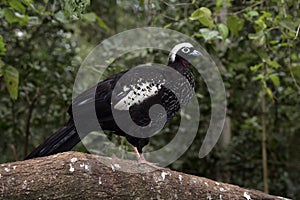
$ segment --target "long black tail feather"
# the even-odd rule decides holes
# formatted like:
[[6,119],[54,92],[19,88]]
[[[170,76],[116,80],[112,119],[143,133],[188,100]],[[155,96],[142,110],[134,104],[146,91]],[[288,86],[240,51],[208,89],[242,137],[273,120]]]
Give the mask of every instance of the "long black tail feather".
[[76,130],[73,119],[72,118],[65,124],[66,125],[55,132],[55,133],[48,138],[45,142],[40,145],[28,155],[25,159],[31,159],[33,158],[46,156],[54,154],[71,150],[76,144],[80,142],[80,138]]

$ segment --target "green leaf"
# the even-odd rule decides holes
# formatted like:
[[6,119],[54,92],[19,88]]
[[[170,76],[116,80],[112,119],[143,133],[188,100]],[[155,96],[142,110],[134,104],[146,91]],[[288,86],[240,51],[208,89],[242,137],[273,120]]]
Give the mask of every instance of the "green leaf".
[[223,39],[226,39],[228,37],[229,31],[226,25],[225,25],[221,23],[217,25],[219,32]]
[[260,38],[261,37],[261,33],[263,33],[261,30],[260,32],[254,33],[250,33],[248,34],[248,38],[252,40],[256,40]]
[[274,102],[274,96],[272,90],[268,87],[267,86],[266,91],[267,93],[272,102]]
[[198,20],[198,19],[200,15],[200,9],[198,9],[194,11],[191,15],[189,19],[192,20]]
[[83,13],[85,12],[86,8],[86,7],[90,5],[90,0],[67,0],[69,1],[60,0],[61,4],[65,14],[68,18],[72,20],[76,20],[81,18]]
[[11,98],[14,99],[14,100],[18,98],[18,93],[19,77],[19,73],[17,69],[11,66],[6,66],[4,70],[4,77],[5,83]]
[[272,67],[276,69],[278,69],[280,66],[278,62],[276,61],[267,60],[267,64]]
[[16,0],[12,0],[8,1],[10,6],[17,11],[23,14],[24,14],[26,10],[25,8],[20,1]]
[[207,27],[212,28],[214,24],[213,19],[211,17],[212,13],[211,13],[210,9],[209,9],[205,7],[202,7],[198,9],[193,12],[190,17],[190,20],[197,20],[202,24]]
[[268,53],[264,50],[259,49],[258,51],[257,49],[257,53],[262,60],[263,62],[267,62],[270,61],[270,58]]
[[26,15],[20,15],[20,14],[17,16],[12,9],[5,8],[3,9],[4,15],[4,16],[7,22],[11,24],[14,23],[18,23],[22,26],[27,24],[28,23],[29,17]]
[[97,17],[95,13],[93,12],[88,12],[90,13],[86,13],[82,15],[82,18],[87,21],[90,22],[95,22]]
[[[33,0],[22,0],[22,2],[25,6],[26,5],[27,8],[32,11],[38,14],[43,14],[40,12],[43,12],[35,8],[33,2],[32,4]],[[40,5],[39,4],[39,9],[43,10],[44,8],[44,6]]]
[[3,70],[4,64],[2,60],[0,60],[0,76],[1,78],[4,74],[4,68]]
[[257,46],[263,46],[265,44],[266,40],[266,38],[264,34],[263,36],[259,38],[256,40],[254,40],[254,44]]
[[258,18],[261,19],[266,19],[271,20],[272,14],[272,13],[265,11],[261,11],[262,15]]
[[254,21],[253,20],[254,17],[258,17],[259,15],[259,13],[255,10],[249,10],[248,12],[243,14],[244,18],[250,21]]
[[5,43],[4,44],[3,39],[1,35],[0,36],[0,56],[4,56],[6,52]]
[[247,13],[247,14],[252,17],[259,16],[259,13],[257,12],[258,11],[252,10]]
[[297,28],[299,24],[294,22],[295,21],[293,21],[289,19],[286,19],[279,21],[279,25],[289,30],[289,31],[293,31],[291,32],[296,33]]
[[296,80],[294,81],[296,82],[300,82],[300,67],[298,66],[293,66],[291,67],[292,73],[293,75]]
[[252,66],[250,66],[250,70],[254,72],[257,72],[259,68],[260,69],[263,65],[263,63],[259,63],[259,64]]
[[163,28],[168,28],[172,26],[173,24],[174,23],[169,23],[165,25],[164,24]]
[[89,22],[93,22],[97,21],[97,22],[99,26],[100,27],[106,30],[110,29],[108,27],[102,19],[93,12],[89,12],[89,13],[84,14],[83,13],[82,18],[85,20]]
[[107,30],[109,29],[105,22],[98,16],[97,15],[96,19],[98,23],[99,26],[104,29]]
[[207,28],[203,28],[199,30],[202,36],[205,40],[206,41],[207,41],[217,38],[219,35],[218,31],[215,31]]
[[257,46],[261,46],[265,44],[266,38],[264,32],[261,30],[255,33],[249,33],[248,35],[249,39],[253,40],[254,44]]
[[239,18],[239,17],[235,15],[233,16],[228,16],[227,21],[227,25],[230,31],[236,36],[240,35],[239,34],[239,30],[240,31],[243,29],[244,25],[244,19]]
[[258,74],[255,78],[254,80],[265,80],[265,76],[262,74]]
[[279,77],[275,74],[274,75],[270,75],[269,77],[275,86],[278,87],[280,86],[280,81]]
[[267,26],[264,20],[260,19],[259,19],[254,22],[255,26],[254,27],[256,31],[257,32],[263,30],[264,30],[268,27]]
[[270,75],[274,73],[276,71],[273,69],[269,69],[269,67],[266,71],[268,75]]
[[200,33],[195,33],[194,35],[195,37],[199,37],[200,38],[204,36]]
[[7,22],[9,23],[13,23],[18,22],[18,20],[14,13],[11,9],[5,8],[3,9],[4,15],[4,16]]
[[141,6],[142,12],[143,10],[144,12],[145,4],[144,0],[139,0],[140,8]]
[[55,18],[59,21],[63,23],[67,22],[67,19],[63,11],[57,11],[59,12],[55,13]]
[[223,5],[223,0],[216,0],[216,6],[219,11],[222,7]]

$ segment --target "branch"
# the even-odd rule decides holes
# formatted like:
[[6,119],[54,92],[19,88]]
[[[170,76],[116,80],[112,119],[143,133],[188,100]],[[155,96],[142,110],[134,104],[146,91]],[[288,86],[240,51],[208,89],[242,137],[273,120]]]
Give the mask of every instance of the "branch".
[[39,94],[39,88],[36,88],[35,94],[34,95],[30,101],[30,98],[27,90],[24,86],[23,88],[26,100],[28,104],[28,113],[25,126],[25,137],[24,146],[24,150],[23,155],[24,153],[24,158],[26,157],[28,150],[28,142],[30,133],[30,129],[32,113],[34,108],[34,106],[38,98]]
[[296,32],[294,40],[296,40],[298,36],[300,29],[300,24],[299,24]]
[[[59,154],[41,158],[11,163],[2,164],[0,168],[0,199],[131,199],[135,198],[142,199],[244,199],[285,199],[280,197],[272,196],[256,190],[246,189],[232,185],[218,182],[204,178],[177,172],[162,168],[161,170],[145,173],[153,168],[147,165],[140,165],[135,161],[104,157],[94,155],[75,152],[66,152]],[[124,172],[116,169],[121,169],[130,171],[131,173]]]
[[14,145],[12,144],[10,144],[10,148],[11,150],[15,161],[18,161],[19,160],[18,157],[16,149]]

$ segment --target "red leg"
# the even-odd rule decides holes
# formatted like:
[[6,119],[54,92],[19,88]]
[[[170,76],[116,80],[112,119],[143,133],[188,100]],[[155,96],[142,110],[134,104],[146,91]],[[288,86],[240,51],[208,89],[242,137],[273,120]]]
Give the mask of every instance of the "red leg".
[[157,166],[153,163],[149,162],[146,160],[145,161],[144,155],[139,153],[137,147],[132,146],[136,155],[137,159],[139,164],[145,164],[156,169],[162,169],[162,168]]
[[139,152],[138,153],[137,147],[132,146],[136,155],[138,161],[139,160],[142,158],[142,157]]

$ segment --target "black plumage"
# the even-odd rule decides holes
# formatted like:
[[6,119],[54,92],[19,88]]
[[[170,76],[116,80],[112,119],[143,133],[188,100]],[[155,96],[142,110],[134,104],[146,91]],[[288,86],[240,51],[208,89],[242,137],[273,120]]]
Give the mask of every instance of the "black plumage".
[[[185,105],[190,99],[193,92],[185,89],[183,84],[188,82],[190,87],[193,91],[194,85],[194,78],[189,68],[189,63],[188,61],[191,57],[203,55],[200,52],[196,51],[190,43],[182,43],[175,46],[170,53],[168,66],[174,69],[182,75],[187,80],[178,80],[168,77],[170,84],[180,89],[181,93],[180,100],[163,82],[165,76],[171,76],[163,71],[158,71],[160,77],[151,79],[152,81],[140,79],[136,82],[137,79],[129,80],[126,86],[118,87],[119,81],[129,70],[124,71],[114,75],[91,88],[87,90],[74,99],[73,103],[69,108],[68,112],[70,116],[69,121],[32,152],[26,159],[45,156],[70,150],[78,143],[80,142],[80,138],[78,134],[74,123],[73,112],[77,112],[84,119],[91,111],[91,104],[93,104],[97,115],[98,122],[103,130],[109,130],[118,135],[125,136],[128,141],[133,146],[138,158],[144,158],[140,155],[142,152],[142,148],[149,143],[149,137],[135,137],[126,133],[119,128],[113,116],[112,111],[121,116],[129,112],[133,122],[140,127],[151,126],[155,126],[156,122],[151,121],[149,114],[149,110],[153,105],[158,104],[162,106],[165,110],[166,116],[160,116],[170,120],[179,110],[181,105]],[[85,136],[90,132],[95,130],[95,127],[89,123],[89,119],[85,119],[83,123],[86,128],[81,134],[81,138]],[[116,98],[112,99],[114,87],[121,89],[116,91]],[[157,118],[157,122],[161,120]]]

